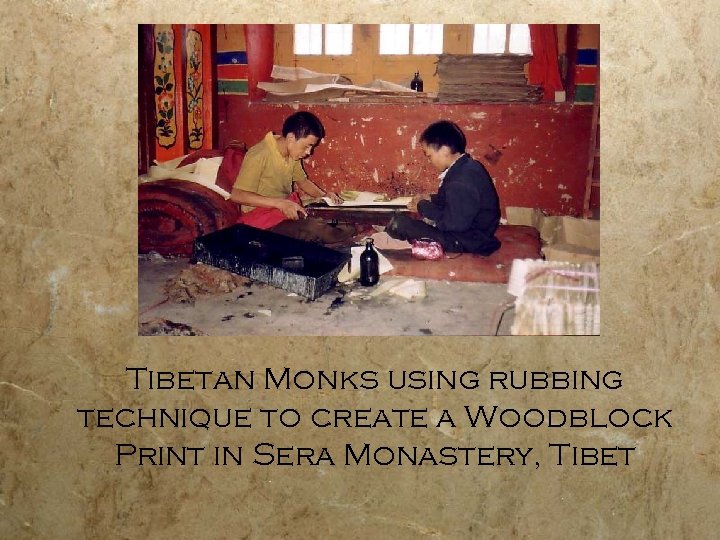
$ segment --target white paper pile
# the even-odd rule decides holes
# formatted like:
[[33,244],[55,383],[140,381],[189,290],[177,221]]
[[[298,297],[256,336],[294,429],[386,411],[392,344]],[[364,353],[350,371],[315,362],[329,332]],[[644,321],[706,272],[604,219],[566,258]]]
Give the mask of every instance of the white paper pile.
[[517,296],[515,304],[515,318],[510,332],[514,335],[600,335],[599,266],[595,263],[576,264],[563,262],[536,260],[518,260],[513,261],[507,292]]
[[354,84],[346,77],[340,74],[322,73],[300,67],[282,66],[274,65],[271,75],[273,82],[259,82],[257,87],[275,96],[291,96],[299,94],[315,94],[325,91],[334,91],[340,95],[346,92],[353,92],[357,94],[408,94],[413,95],[417,93],[408,87],[379,79],[375,79],[369,83],[360,85]]
[[291,81],[303,79],[320,78],[320,77],[327,78],[333,83],[341,80],[342,76],[338,74],[332,74],[317,72],[302,67],[292,66],[284,66],[274,65],[270,76],[274,79],[277,79]]

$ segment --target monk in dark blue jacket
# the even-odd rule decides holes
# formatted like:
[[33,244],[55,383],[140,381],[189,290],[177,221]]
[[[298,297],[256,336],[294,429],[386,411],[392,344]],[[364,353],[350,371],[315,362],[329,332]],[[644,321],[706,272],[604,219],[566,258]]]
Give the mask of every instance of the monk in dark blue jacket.
[[420,214],[422,220],[414,219],[406,215],[400,215],[393,218],[386,228],[386,232],[394,238],[405,240],[431,239],[441,244],[446,252],[466,252],[489,255],[499,249],[501,243],[495,236],[500,218],[499,198],[491,178],[484,166],[465,153],[466,139],[461,129],[454,122],[440,121],[429,125],[422,134],[420,140],[423,152],[431,163],[440,173],[440,185],[437,193],[416,195],[408,205],[409,210]]

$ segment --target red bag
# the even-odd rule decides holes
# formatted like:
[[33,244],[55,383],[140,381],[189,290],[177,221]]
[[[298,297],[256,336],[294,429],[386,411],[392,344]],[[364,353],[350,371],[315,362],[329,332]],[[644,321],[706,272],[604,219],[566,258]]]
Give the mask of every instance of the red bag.
[[442,247],[438,242],[430,240],[421,240],[412,241],[411,253],[414,258],[424,260],[438,260],[444,258],[444,251]]

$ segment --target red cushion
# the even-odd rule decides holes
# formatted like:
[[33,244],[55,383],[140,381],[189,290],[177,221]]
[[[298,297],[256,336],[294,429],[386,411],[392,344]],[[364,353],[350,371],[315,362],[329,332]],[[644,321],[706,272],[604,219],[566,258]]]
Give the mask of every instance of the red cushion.
[[222,156],[223,158],[221,165],[218,171],[215,184],[222,189],[230,193],[235,182],[246,151],[245,146],[230,145],[224,151],[213,149],[202,149],[191,153],[184,158],[177,167],[180,167],[194,163],[201,158],[212,158]]
[[244,147],[236,146],[228,146],[223,153],[223,159],[217,175],[216,185],[226,191],[231,192],[241,166],[246,150]]

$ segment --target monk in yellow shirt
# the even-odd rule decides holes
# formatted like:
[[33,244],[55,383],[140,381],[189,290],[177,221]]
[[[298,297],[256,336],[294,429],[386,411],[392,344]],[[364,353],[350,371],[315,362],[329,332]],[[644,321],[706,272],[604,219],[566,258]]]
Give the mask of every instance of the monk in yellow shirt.
[[302,160],[310,155],[325,134],[323,125],[315,115],[304,110],[291,115],[284,121],[281,136],[268,132],[264,139],[249,149],[244,158],[231,194],[231,200],[241,204],[243,213],[240,222],[303,240],[332,244],[348,240],[355,232],[354,227],[330,225],[322,220],[309,218],[293,186],[314,198],[327,197],[339,204],[343,200],[334,192],[324,190],[308,178],[302,166]]

